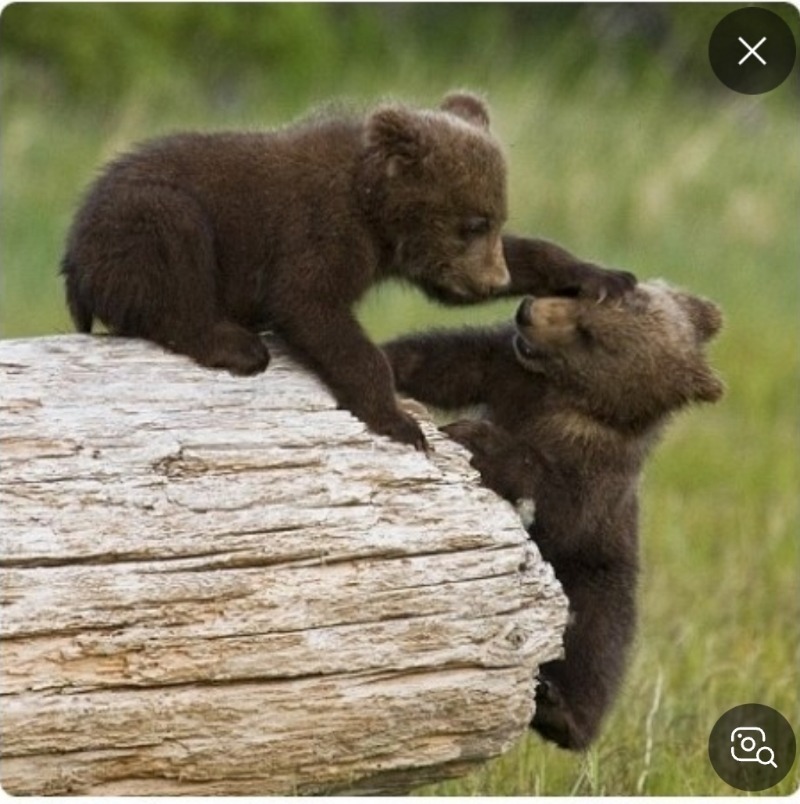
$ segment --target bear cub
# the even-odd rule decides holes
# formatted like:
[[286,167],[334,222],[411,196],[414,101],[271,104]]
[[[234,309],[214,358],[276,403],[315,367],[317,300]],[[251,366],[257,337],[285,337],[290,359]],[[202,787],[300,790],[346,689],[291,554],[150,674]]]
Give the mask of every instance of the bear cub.
[[722,326],[721,311],[713,303],[659,282],[646,282],[622,297],[600,303],[580,298],[526,298],[518,308],[515,327],[435,332],[398,339],[384,346],[400,389],[424,403],[447,409],[481,404],[485,412],[481,419],[456,421],[442,430],[468,448],[485,484],[515,505],[534,509],[528,532],[555,571],[570,602],[571,616],[565,635],[565,658],[545,663],[540,670],[532,728],[564,748],[583,749],[592,742],[619,686],[635,627],[638,563],[637,488],[643,464],[671,413],[693,402],[714,402],[722,396],[724,386],[707,362],[703,348]]
[[471,303],[497,293],[536,293],[550,287],[597,297],[626,291],[635,281],[629,274],[601,270],[544,241],[509,238],[508,251],[518,267],[515,282],[510,278],[499,230],[506,219],[506,165],[500,146],[489,130],[489,111],[480,98],[465,92],[448,94],[438,110],[417,110],[398,104],[384,104],[365,116],[320,114],[280,130],[262,133],[180,134],[150,141],[108,165],[88,192],[69,233],[62,265],[68,304],[78,331],[89,332],[96,317],[118,335],[144,337],[207,366],[247,375],[265,370],[270,358],[257,330],[272,327],[327,384],[338,401],[376,432],[421,447],[425,440],[417,423],[397,406],[390,369],[384,355],[367,338],[350,309],[370,285],[393,276],[414,283],[434,298],[453,303]]

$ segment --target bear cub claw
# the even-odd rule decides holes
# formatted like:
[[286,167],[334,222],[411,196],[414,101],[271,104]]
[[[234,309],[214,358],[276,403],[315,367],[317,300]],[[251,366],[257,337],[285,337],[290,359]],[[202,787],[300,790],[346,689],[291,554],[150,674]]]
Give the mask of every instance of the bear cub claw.
[[395,415],[390,419],[388,417],[380,421],[367,422],[371,429],[378,434],[386,436],[400,443],[412,445],[416,450],[429,453],[429,445],[419,425],[413,417],[401,410],[397,410]]
[[589,263],[577,265],[576,270],[578,284],[574,295],[579,298],[593,299],[600,302],[606,299],[613,299],[620,298],[634,289],[637,283],[637,277],[630,272],[612,269],[604,269]]

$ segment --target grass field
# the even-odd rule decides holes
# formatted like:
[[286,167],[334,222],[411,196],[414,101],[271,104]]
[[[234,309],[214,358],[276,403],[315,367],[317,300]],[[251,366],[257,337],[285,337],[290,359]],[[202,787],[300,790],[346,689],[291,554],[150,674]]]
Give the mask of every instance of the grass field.
[[[800,318],[800,143],[797,136],[797,96],[787,84],[768,96],[706,98],[666,81],[626,90],[598,70],[565,92],[553,90],[544,72],[486,84],[494,110],[495,127],[507,146],[511,170],[510,230],[550,237],[588,258],[633,270],[641,277],[663,277],[716,299],[726,311],[727,327],[711,352],[729,390],[718,406],[691,411],[676,421],[650,464],[643,487],[641,621],[636,650],[623,693],[598,744],[584,756],[568,755],[530,735],[508,754],[465,779],[425,789],[428,794],[469,795],[735,795],[715,774],[707,759],[707,736],[720,714],[740,703],[761,702],[780,710],[800,732],[798,549]],[[187,85],[155,101],[145,87],[133,90],[101,113],[30,98],[2,111],[2,295],[0,317],[3,338],[70,331],[57,271],[64,234],[79,193],[101,162],[136,140],[180,127],[250,126],[298,114],[308,97],[230,109],[208,103]],[[443,312],[411,291],[383,287],[366,299],[360,313],[376,340],[426,326],[496,320],[510,317],[514,303]],[[466,83],[458,73],[432,76],[411,69],[393,84],[363,81],[348,90],[364,99],[392,93],[430,102],[449,86]],[[798,766],[770,794],[786,794],[798,788]]]

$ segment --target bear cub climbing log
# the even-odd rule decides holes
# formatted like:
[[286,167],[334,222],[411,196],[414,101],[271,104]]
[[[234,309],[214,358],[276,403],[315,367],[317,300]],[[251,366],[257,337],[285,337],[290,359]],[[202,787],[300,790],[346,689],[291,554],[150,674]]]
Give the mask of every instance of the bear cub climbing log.
[[398,339],[384,346],[400,389],[423,402],[445,409],[484,404],[485,419],[456,421],[443,429],[472,452],[472,462],[486,485],[516,505],[531,500],[536,508],[528,532],[552,566],[570,601],[571,621],[565,633],[565,658],[544,663],[540,671],[533,728],[563,747],[581,750],[592,741],[620,683],[635,624],[635,594],[638,569],[637,486],[642,465],[670,414],[691,402],[716,402],[724,387],[706,360],[703,348],[722,326],[721,312],[715,304],[659,282],[647,282],[621,298],[603,303],[582,299],[556,298],[525,299],[517,310],[516,327],[437,332]]
[[112,162],[91,187],[70,231],[62,264],[68,302],[77,330],[88,333],[96,317],[118,335],[144,337],[205,365],[247,375],[265,370],[270,355],[257,330],[272,327],[329,386],[339,404],[351,411],[376,432],[422,448],[426,441],[417,423],[397,406],[390,369],[383,354],[368,340],[350,309],[370,285],[390,277],[407,280],[442,302],[469,303],[500,293],[570,292],[598,297],[622,293],[635,283],[630,274],[602,270],[545,241],[499,236],[506,217],[506,165],[500,146],[489,130],[489,110],[479,97],[463,92],[447,94],[438,110],[416,110],[400,104],[385,104],[366,115],[318,114],[280,130],[263,133],[186,133],[154,140]]

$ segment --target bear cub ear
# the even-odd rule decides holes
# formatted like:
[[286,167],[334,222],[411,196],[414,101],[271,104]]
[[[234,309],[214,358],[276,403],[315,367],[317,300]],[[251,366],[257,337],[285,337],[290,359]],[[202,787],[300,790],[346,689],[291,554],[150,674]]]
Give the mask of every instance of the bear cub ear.
[[490,126],[490,119],[488,107],[480,97],[468,92],[452,92],[445,96],[440,106],[441,110],[452,114],[480,128],[488,130]]
[[[696,342],[700,348],[717,335],[723,325],[723,315],[720,307],[711,301],[685,292],[676,291],[677,300],[684,309],[695,332]],[[715,403],[725,394],[725,384],[707,363],[701,353],[697,353],[697,363],[687,375],[690,379],[691,397],[697,401]]]
[[720,400],[725,392],[725,384],[715,372],[707,366],[697,367],[691,375],[692,391],[692,397],[696,400],[702,402],[714,403]]
[[408,166],[422,161],[429,150],[426,141],[423,122],[419,114],[402,106],[383,106],[371,114],[366,123],[366,143],[368,148],[378,151],[387,164],[387,175],[395,175],[401,166]]
[[723,318],[721,310],[717,305],[710,301],[697,297],[687,296],[687,303],[689,316],[701,342],[707,342],[717,334],[723,325]]

